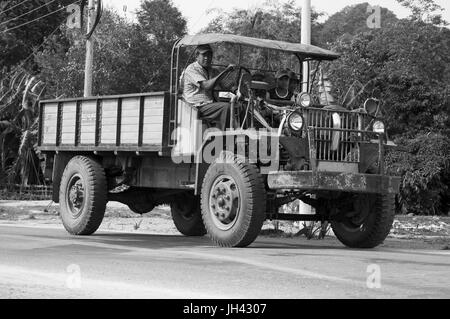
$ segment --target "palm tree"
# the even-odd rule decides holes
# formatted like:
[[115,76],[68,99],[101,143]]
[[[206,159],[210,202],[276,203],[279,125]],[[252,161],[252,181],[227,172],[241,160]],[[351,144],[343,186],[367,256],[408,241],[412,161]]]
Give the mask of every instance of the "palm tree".
[[8,74],[2,77],[0,88],[0,183],[28,185],[39,184],[44,184],[43,175],[39,165],[40,160],[35,150],[37,143],[37,135],[38,101],[44,92],[46,85],[20,66]]

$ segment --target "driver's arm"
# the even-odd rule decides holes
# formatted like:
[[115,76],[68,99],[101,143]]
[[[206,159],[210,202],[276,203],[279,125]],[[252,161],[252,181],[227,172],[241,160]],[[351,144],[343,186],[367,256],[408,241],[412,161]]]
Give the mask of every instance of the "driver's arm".
[[229,72],[235,69],[236,66],[232,65],[229,65],[226,69],[215,77],[211,79],[205,81],[199,82],[199,84],[203,90],[210,91],[214,88],[214,85],[219,77],[223,75],[224,73]]
[[211,91],[213,89],[214,83],[215,83],[217,79],[220,75],[217,76],[211,79],[203,81],[199,83],[201,88],[207,91]]

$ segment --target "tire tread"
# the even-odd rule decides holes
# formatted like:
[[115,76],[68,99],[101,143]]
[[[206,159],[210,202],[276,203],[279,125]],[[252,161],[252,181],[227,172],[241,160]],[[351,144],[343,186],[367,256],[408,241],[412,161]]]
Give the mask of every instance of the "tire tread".
[[374,248],[382,244],[389,234],[393,224],[395,216],[395,194],[379,194],[377,197],[374,209],[370,214],[375,214],[374,220],[366,234],[357,240],[351,240],[344,235],[346,234],[341,234],[339,230],[334,227],[333,228],[335,235],[343,244],[351,248],[363,248],[367,249]]
[[[89,189],[92,199],[89,203],[81,223],[74,229],[70,228],[65,223],[64,226],[69,233],[82,236],[91,235],[97,231],[103,221],[107,200],[107,184],[105,172],[101,164],[92,158],[83,156],[75,156],[68,164],[63,174],[62,182],[66,180],[65,176],[66,176],[72,163],[77,162],[85,168],[88,176],[87,185],[85,186]],[[60,202],[64,203],[65,200],[61,201],[62,197],[65,194],[66,186],[60,188]]]
[[[224,247],[245,247],[249,245],[256,239],[260,232],[265,219],[266,205],[266,193],[262,177],[255,165],[247,163],[242,159],[230,153],[225,153],[224,160],[228,163],[233,163],[239,171],[243,179],[246,191],[244,196],[249,208],[246,212],[242,212],[244,215],[243,223],[232,240],[225,242],[214,235],[214,229],[203,216],[203,220],[206,228],[212,240],[216,245]],[[201,203],[202,207],[202,216],[209,208],[205,207],[207,201],[203,190]],[[206,181],[211,178],[211,173],[209,169],[205,176],[203,186]]]

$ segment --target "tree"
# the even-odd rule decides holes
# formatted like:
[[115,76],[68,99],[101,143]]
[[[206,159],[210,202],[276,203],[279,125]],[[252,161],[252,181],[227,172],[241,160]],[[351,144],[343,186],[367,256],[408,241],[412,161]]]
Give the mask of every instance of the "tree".
[[67,13],[63,10],[50,15],[44,18],[22,26],[19,26],[53,12],[75,1],[72,0],[59,0],[55,1],[41,0],[36,0],[24,2],[21,0],[0,1],[0,8],[4,8],[0,12],[0,70],[5,69],[10,70],[13,66],[17,65],[33,52],[33,48],[41,45],[45,37],[51,33],[62,23],[64,23]]
[[140,10],[138,10],[137,15],[140,27],[150,40],[153,48],[152,52],[154,61],[154,65],[153,74],[147,79],[150,88],[167,91],[170,79],[170,65],[172,48],[176,40],[187,34],[187,22],[178,9],[173,4],[171,0],[146,0],[142,2]]
[[153,36],[159,45],[172,45],[179,38],[185,35],[187,31],[187,23],[181,13],[173,4],[171,0],[146,0],[142,2],[140,10],[137,13],[138,20],[140,25],[146,33]]
[[412,14],[410,18],[415,21],[421,21],[432,24],[440,26],[444,26],[449,24],[443,19],[441,12],[444,10],[440,5],[436,4],[434,0],[397,0],[401,5],[411,10]]
[[341,53],[342,57],[338,62],[330,64],[328,69],[330,77],[336,89],[336,95],[343,96],[355,79],[364,84],[371,80],[374,86],[380,91],[391,135],[404,135],[412,137],[421,132],[440,131],[445,133],[448,129],[450,114],[448,95],[449,84],[450,59],[447,52],[450,48],[450,30],[442,30],[432,25],[408,20],[404,20],[389,28],[384,28],[358,34],[353,37],[341,37],[334,46],[334,50]]
[[[149,36],[149,31],[152,25],[145,25],[133,24],[118,16],[115,12],[106,10],[95,33],[94,75],[93,92],[100,95],[135,93],[168,89],[170,70],[170,53],[173,41],[169,36],[159,32],[156,38]],[[84,74],[85,42],[79,31],[73,31],[64,29],[64,35],[55,35],[42,53],[38,54],[37,59],[42,78],[48,85],[48,95],[52,97],[74,97],[82,95]],[[180,22],[176,21],[174,25]]]
[[39,163],[39,159],[34,150],[34,147],[37,141],[37,117],[38,111],[37,102],[41,96],[44,89],[44,84],[26,70],[20,67],[4,82],[0,90],[0,183],[6,180],[11,184],[15,183],[32,184],[36,184],[43,183],[43,177],[40,172]]
[[[210,33],[212,32],[225,33],[229,33],[253,37],[285,41],[290,42],[301,42],[301,8],[296,5],[294,0],[290,0],[282,3],[278,1],[267,1],[257,9],[247,9],[249,10],[236,9],[228,14],[222,11],[218,10],[218,17],[214,19],[210,23],[202,32]],[[313,10],[312,14],[313,34],[313,43],[316,38],[313,33],[317,31],[318,22],[317,21],[321,14]]]
[[411,139],[400,139],[396,142],[403,146],[406,151],[400,152],[398,151],[390,152],[387,157],[387,166],[390,173],[403,176],[403,180],[400,193],[398,197],[401,212],[406,213],[412,213],[420,215],[448,215],[450,211],[450,137],[440,134],[428,133],[430,134],[421,134]]
[[[367,19],[370,14],[367,10],[370,4],[366,2],[346,7],[340,11],[330,16],[323,24],[319,25],[319,30],[316,36],[318,37],[317,41],[323,46],[329,45],[336,41],[340,37],[344,35],[348,36],[352,36],[362,32],[368,31],[370,30],[367,24]],[[385,28],[399,21],[398,20],[395,14],[386,8],[381,8],[381,28]]]

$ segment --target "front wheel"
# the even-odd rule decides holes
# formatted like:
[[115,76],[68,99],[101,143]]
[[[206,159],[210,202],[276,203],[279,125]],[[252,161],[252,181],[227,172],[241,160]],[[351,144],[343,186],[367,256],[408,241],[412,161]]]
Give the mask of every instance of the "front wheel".
[[389,234],[393,224],[395,213],[395,194],[380,194],[378,195],[356,195],[351,199],[352,203],[343,211],[341,210],[339,216],[331,223],[333,231],[337,238],[345,245],[351,248],[374,248],[383,243]]
[[245,247],[249,245],[256,239],[260,232],[264,222],[266,214],[266,192],[262,178],[258,170],[254,165],[250,164],[230,153],[224,153],[210,166],[204,178],[201,194],[201,201],[202,215],[205,226],[213,242],[218,245],[224,247]]
[[60,208],[62,221],[65,228],[70,234],[77,235],[91,235],[99,228],[103,220],[107,202],[107,183],[104,170],[102,166],[92,158],[81,156],[75,156],[67,165],[62,177],[60,189]]

